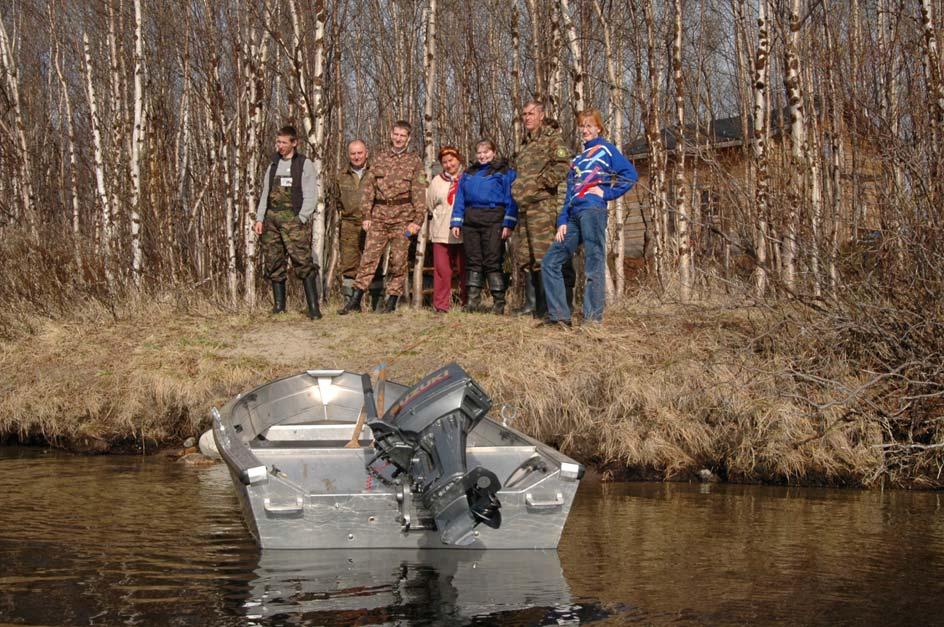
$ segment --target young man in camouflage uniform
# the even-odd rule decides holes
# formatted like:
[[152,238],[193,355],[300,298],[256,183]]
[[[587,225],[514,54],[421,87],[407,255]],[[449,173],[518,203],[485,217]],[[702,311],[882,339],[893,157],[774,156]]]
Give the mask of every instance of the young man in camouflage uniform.
[[283,126],[276,135],[276,152],[264,178],[254,226],[255,233],[260,236],[265,263],[263,276],[272,282],[274,301],[273,314],[285,312],[287,263],[290,258],[296,275],[303,283],[308,309],[308,318],[321,319],[317,290],[318,266],[313,263],[311,248],[311,220],[316,207],[316,174],[312,162],[297,151],[297,130],[292,126]]
[[[370,169],[368,150],[364,141],[357,139],[348,144],[349,163],[337,173],[330,195],[339,216],[339,232],[340,272],[342,283],[342,294],[346,302],[353,293],[354,283],[366,240],[366,233],[362,227],[363,219],[361,205],[365,178]],[[383,286],[382,265],[378,264],[377,270],[370,285],[371,307],[375,309],[381,297]]]
[[388,243],[390,247],[386,292],[387,296],[382,312],[387,313],[395,311],[398,299],[404,292],[406,277],[410,239],[418,233],[425,215],[425,188],[427,183],[422,161],[418,155],[407,150],[411,129],[410,123],[398,120],[391,131],[391,147],[373,160],[370,172],[364,178],[362,202],[363,225],[367,238],[355,282],[353,293],[338,313],[342,315],[360,311],[363,294],[368,287]]
[[[519,239],[518,258],[520,266],[531,279],[531,289],[525,289],[526,301],[523,313],[530,311],[535,318],[543,318],[547,313],[546,301],[541,278],[541,263],[555,237],[557,216],[561,209],[565,190],[559,188],[566,180],[572,154],[564,142],[560,128],[556,121],[546,118],[543,105],[535,100],[525,104],[522,114],[526,135],[522,146],[515,160],[516,179],[512,187],[512,195],[519,208]],[[575,281],[573,266],[563,268],[570,302]]]

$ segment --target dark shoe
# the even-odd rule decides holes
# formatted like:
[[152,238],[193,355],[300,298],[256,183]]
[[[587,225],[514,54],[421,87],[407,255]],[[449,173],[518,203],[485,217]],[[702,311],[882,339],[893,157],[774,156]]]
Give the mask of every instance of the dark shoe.
[[365,291],[355,288],[347,301],[343,307],[336,312],[340,315],[345,315],[349,313],[360,313],[361,309],[361,301]]
[[271,311],[272,314],[279,314],[285,312],[286,302],[286,285],[285,281],[273,281],[272,286],[274,305],[273,309]]
[[380,311],[383,303],[383,287],[369,288],[369,307],[370,311]]
[[532,316],[537,319],[543,319],[547,317],[547,306],[543,283],[540,270],[532,271],[532,278],[535,294],[535,306]]
[[392,313],[396,311],[396,309],[399,297],[394,295],[389,295],[387,298],[381,311],[382,314]]
[[511,311],[514,316],[532,316],[535,309],[535,290],[531,271],[525,271],[523,275],[523,302],[521,307]]
[[504,315],[505,305],[505,300],[506,288],[504,276],[503,272],[490,272],[487,276],[488,286],[493,299],[492,313],[498,315]]
[[322,318],[319,304],[317,288],[318,272],[314,270],[303,279],[303,284],[307,306],[307,316],[313,320],[318,320]]
[[467,289],[467,303],[464,309],[467,312],[474,313],[482,311],[481,298],[481,289],[483,286],[483,273],[475,271],[468,271],[466,283]]
[[573,326],[571,320],[552,320],[548,318],[545,318],[535,326],[545,328],[570,328]]

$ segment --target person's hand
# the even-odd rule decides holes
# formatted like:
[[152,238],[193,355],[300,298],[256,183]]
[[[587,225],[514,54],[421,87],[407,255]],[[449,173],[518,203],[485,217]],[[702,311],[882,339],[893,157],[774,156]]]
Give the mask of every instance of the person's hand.
[[565,224],[558,227],[557,232],[554,239],[558,242],[563,242],[565,238],[567,231],[567,225]]
[[261,236],[263,232],[264,224],[262,221],[256,221],[253,227],[253,230],[257,236]]
[[501,234],[501,239],[503,240],[507,240],[510,236],[513,230],[507,227],[503,227]]
[[371,221],[369,220],[364,220],[362,223],[362,227],[365,232],[370,230]]
[[461,237],[461,228],[459,227],[452,227],[451,230],[453,237],[457,238],[457,239]]
[[602,198],[604,196],[604,192],[600,186],[599,185],[595,185],[595,186],[589,189],[587,193],[593,194],[597,196]]
[[414,223],[410,223],[407,227],[407,231],[409,232],[411,236],[415,236],[420,231],[421,227],[418,225]]

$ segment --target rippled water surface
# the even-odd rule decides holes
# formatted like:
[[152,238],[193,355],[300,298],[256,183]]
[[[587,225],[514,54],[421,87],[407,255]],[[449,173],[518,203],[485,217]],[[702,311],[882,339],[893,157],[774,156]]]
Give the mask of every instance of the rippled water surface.
[[0,622],[57,625],[166,625],[569,624],[682,623],[903,624],[940,623],[944,614],[944,514],[941,493],[876,492],[680,484],[582,484],[558,552],[259,551],[245,530],[225,467],[192,468],[158,457],[76,457],[30,449],[0,448],[0,473],[4,479],[0,515]]

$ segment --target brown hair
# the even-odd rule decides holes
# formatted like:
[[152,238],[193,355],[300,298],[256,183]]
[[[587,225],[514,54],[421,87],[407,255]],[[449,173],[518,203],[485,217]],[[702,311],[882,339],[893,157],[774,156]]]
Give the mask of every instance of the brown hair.
[[476,149],[484,145],[486,145],[491,152],[497,153],[497,149],[495,143],[490,139],[483,139],[476,143]]
[[601,113],[596,109],[592,108],[588,108],[578,113],[576,120],[578,126],[582,121],[590,119],[600,130],[600,135],[605,134],[605,128],[602,119]]
[[455,147],[447,145],[441,147],[438,153],[438,160],[441,164],[445,156],[450,155],[454,156],[460,163],[460,164],[464,164],[464,159]]
[[406,131],[407,133],[412,134],[412,125],[408,122],[404,120],[398,120],[393,124],[393,128],[396,129],[398,128]]
[[295,127],[291,125],[285,125],[280,128],[277,133],[277,136],[288,137],[292,140],[298,140],[297,131]]

